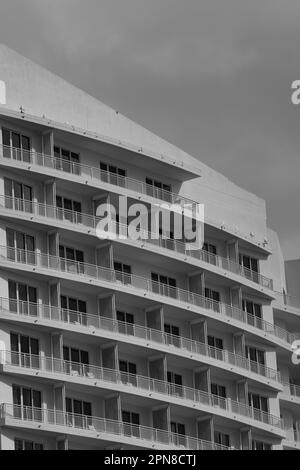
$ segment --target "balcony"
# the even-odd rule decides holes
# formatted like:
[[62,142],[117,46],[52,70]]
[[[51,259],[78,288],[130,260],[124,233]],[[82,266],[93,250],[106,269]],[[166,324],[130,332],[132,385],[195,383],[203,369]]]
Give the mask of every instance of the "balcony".
[[73,162],[52,156],[36,152],[0,145],[1,155],[1,159],[8,161],[9,160],[41,167],[49,171],[49,169],[73,175],[73,176],[88,179],[97,184],[104,183],[122,188],[157,199],[161,201],[182,206],[187,204],[194,205],[198,203],[188,198],[185,198],[177,194],[149,185],[142,181],[125,176],[121,176],[108,171],[100,170],[100,167],[92,167],[81,163]]
[[[145,398],[150,397],[157,400],[161,394],[168,403],[170,399],[183,406],[188,406],[193,408],[197,405],[204,410],[208,409],[208,412],[219,414],[231,419],[233,414],[241,417],[262,423],[272,427],[281,428],[281,419],[263,411],[248,406],[242,403],[229,398],[225,398],[197,389],[171,383],[165,381],[152,378],[105,368],[94,365],[71,362],[56,358],[50,357],[44,357],[21,353],[8,351],[0,351],[0,362],[4,367],[8,365],[18,369],[28,369],[36,378],[37,374],[36,371],[44,372],[53,376],[57,375],[57,380],[61,380],[61,376],[68,376],[76,381],[76,377],[83,378],[85,383],[95,386],[97,381],[110,384],[118,385],[125,388],[126,393],[130,393],[134,392],[141,396],[146,392]],[[97,384],[100,388],[102,384]],[[112,387],[114,391],[116,387]]]
[[116,338],[116,334],[120,335],[122,340],[132,343],[134,341],[138,345],[147,343],[147,347],[152,344],[153,349],[160,349],[176,355],[182,355],[190,358],[191,354],[200,360],[207,362],[207,359],[211,359],[212,364],[218,367],[225,367],[227,366],[236,368],[236,372],[243,375],[247,372],[258,376],[257,379],[262,378],[275,382],[274,386],[281,389],[281,380],[280,373],[275,370],[236,354],[228,350],[221,350],[204,343],[180,336],[171,335],[162,331],[149,328],[142,325],[122,322],[98,315],[78,312],[42,304],[35,304],[26,302],[16,301],[10,299],[0,298],[0,311],[4,314],[26,318],[31,318],[34,322],[37,319],[54,322],[53,327],[57,327],[57,322],[60,323],[59,327],[62,328],[62,324],[66,324],[70,326],[80,327],[82,331],[92,333],[91,329],[98,330],[101,335],[107,336],[108,339]]
[[286,437],[283,441],[282,444],[284,448],[288,448],[293,449],[300,450],[300,431],[289,427],[285,427]]
[[163,430],[149,427],[135,425],[114,420],[110,420],[100,417],[89,416],[69,413],[63,411],[39,408],[28,407],[17,405],[2,403],[0,406],[0,419],[3,426],[19,427],[57,433],[74,434],[84,437],[107,441],[121,442],[125,444],[140,446],[145,448],[168,449],[178,449],[209,450],[230,450],[230,448],[207,441],[201,440],[194,437],[177,434]]
[[51,271],[62,273],[75,278],[76,280],[90,283],[93,279],[104,287],[112,288],[143,297],[147,295],[154,298],[155,301],[162,301],[161,297],[169,304],[186,309],[192,306],[198,314],[198,309],[205,310],[206,314],[211,314],[213,318],[221,321],[225,321],[229,318],[256,330],[257,335],[259,331],[272,336],[273,338],[283,340],[288,338],[286,331],[281,328],[244,311],[237,307],[213,300],[197,293],[174,287],[136,275],[124,273],[108,268],[96,265],[75,261],[44,253],[29,251],[6,246],[0,246],[0,257],[1,261],[9,266],[21,267],[25,266],[36,272],[37,267],[42,273],[49,275]]
[[[273,290],[273,281],[257,272],[242,266],[238,263],[228,258],[215,255],[204,250],[189,250],[184,242],[177,240],[158,238],[149,232],[141,231],[141,239],[146,246],[151,245],[186,256],[193,262],[193,260],[198,260],[220,269],[225,270],[242,277],[252,282],[268,289]],[[0,196],[0,207],[17,213],[30,214],[47,219],[55,220],[66,228],[70,228],[70,224],[79,228],[83,226],[87,229],[91,229],[95,232],[100,218],[92,215],[74,211],[59,208],[55,206],[9,197],[11,196]],[[128,233],[128,225],[117,223],[116,225],[118,233]]]
[[[88,183],[96,187],[100,187],[110,191],[127,195],[127,191],[131,191],[134,198],[140,198],[141,195],[172,205],[186,206],[190,207],[198,204],[198,202],[171,192],[149,185],[142,181],[124,176],[117,175],[108,171],[104,171],[99,168],[89,166],[84,164],[72,162],[44,154],[33,151],[28,151],[6,146],[0,145],[0,163],[20,168],[20,162],[24,169],[37,171],[42,174],[49,174],[49,170],[54,176],[58,173],[62,178],[71,177],[71,179],[84,184]],[[270,248],[260,244],[251,239],[251,235],[241,234],[239,236],[246,239],[248,243],[252,244],[270,254]],[[210,225],[225,230],[221,223],[205,215],[205,222]],[[225,227],[228,232],[235,235],[236,231],[235,227]]]
[[283,385],[283,391],[280,393],[279,398],[282,399],[286,399],[289,401],[296,402],[294,403],[300,404],[300,386],[292,383],[284,382]]

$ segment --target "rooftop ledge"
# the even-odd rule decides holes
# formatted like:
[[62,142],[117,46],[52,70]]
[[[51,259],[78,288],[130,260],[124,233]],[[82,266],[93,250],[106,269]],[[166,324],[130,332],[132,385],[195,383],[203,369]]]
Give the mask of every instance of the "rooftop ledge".
[[178,161],[168,155],[158,153],[150,149],[143,147],[139,147],[131,143],[124,140],[119,140],[113,137],[104,135],[81,128],[75,126],[69,123],[63,123],[52,120],[45,116],[39,116],[28,114],[24,111],[17,111],[0,106],[0,115],[19,120],[25,120],[44,127],[53,128],[62,131],[66,131],[87,139],[91,139],[111,146],[111,145],[123,150],[125,156],[130,153],[130,158],[132,163],[142,164],[146,169],[149,164],[149,157],[155,160],[159,164],[158,171],[168,171],[169,177],[184,181],[201,176],[201,169],[182,161]]

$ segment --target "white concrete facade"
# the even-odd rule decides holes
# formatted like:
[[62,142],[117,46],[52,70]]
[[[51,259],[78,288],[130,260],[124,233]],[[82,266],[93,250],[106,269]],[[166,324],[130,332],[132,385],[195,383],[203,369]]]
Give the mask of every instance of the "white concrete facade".
[[[0,448],[71,449],[269,449],[300,448],[300,373],[291,360],[291,346],[300,330],[300,311],[299,290],[295,278],[298,267],[285,265],[276,234],[267,228],[265,202],[240,188],[210,168],[64,81],[5,47],[0,45],[0,80],[5,96],[0,102]],[[96,237],[96,208],[99,201],[115,202],[120,195],[127,196],[129,204],[194,201],[205,205],[205,244],[201,250],[190,252],[182,240],[127,240],[103,241]],[[120,272],[120,264],[130,266],[130,273]],[[158,283],[152,273],[160,276]]]

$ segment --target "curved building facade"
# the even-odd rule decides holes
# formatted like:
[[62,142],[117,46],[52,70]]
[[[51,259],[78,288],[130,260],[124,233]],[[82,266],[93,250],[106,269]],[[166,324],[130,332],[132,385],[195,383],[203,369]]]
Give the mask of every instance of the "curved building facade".
[[[5,47],[0,45],[0,404],[0,449],[175,449],[179,450],[300,449],[300,375],[297,357],[300,306],[297,262],[284,263],[276,234],[267,228],[265,202],[201,163],[201,153],[194,158],[54,75]],[[164,204],[171,215],[174,206],[204,204],[204,239],[200,249],[192,250],[186,240],[174,238],[174,218],[167,234],[161,229],[158,237],[101,239],[97,236],[98,208],[103,202],[117,207],[122,195],[129,207],[140,202],[149,209]],[[119,230],[130,225],[130,217],[121,216],[117,209],[114,220]]]

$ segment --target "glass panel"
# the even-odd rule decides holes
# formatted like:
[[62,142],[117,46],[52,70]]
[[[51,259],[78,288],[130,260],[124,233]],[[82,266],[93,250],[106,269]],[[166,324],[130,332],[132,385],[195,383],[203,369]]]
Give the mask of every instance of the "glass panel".
[[73,298],[69,298],[68,301],[68,305],[69,303],[68,307],[70,310],[77,311],[77,300]]
[[80,362],[83,364],[89,364],[89,355],[87,351],[80,351]]
[[11,351],[15,352],[19,352],[19,351],[18,335],[11,332],[10,336]]
[[22,149],[24,150],[28,150],[29,152],[30,148],[30,139],[28,137],[24,136],[22,136]]
[[6,158],[11,158],[10,138],[10,131],[6,130],[7,129],[2,129],[2,142],[4,147],[3,148],[3,157]]
[[39,391],[33,390],[32,395],[33,393],[33,406],[39,408],[41,408],[41,392]]
[[9,294],[9,298],[12,299],[17,299],[17,289],[16,282],[9,280],[8,282]]
[[15,236],[14,238],[15,233],[14,231],[10,229],[6,229],[6,233],[7,245],[10,247],[14,247],[14,242]]
[[12,180],[8,178],[4,178],[4,188],[5,196],[12,197],[13,192],[12,188],[13,188]]
[[74,398],[73,403],[74,409],[74,413],[81,414],[82,414],[82,402],[78,400],[75,400]]
[[16,405],[21,405],[21,391],[20,387],[14,385],[13,388],[13,403]]
[[83,402],[83,414],[87,416],[92,416],[92,408],[91,403],[87,402]]
[[31,389],[24,388],[22,389],[23,401],[23,406],[32,406],[32,393]]
[[18,451],[23,450],[23,441],[21,439],[17,439],[17,437],[14,441],[14,446],[16,448],[14,449]]
[[67,246],[66,251],[66,258],[69,260],[75,260],[75,250],[72,248],[68,248]]
[[30,341],[30,346],[31,354],[35,355],[39,355],[39,341],[37,339],[33,338],[31,338]]
[[28,300],[27,293],[27,286],[24,284],[20,284],[22,283],[18,284],[18,288],[19,300],[23,301],[27,301]]
[[22,185],[19,183],[15,181],[13,181],[13,185],[14,195],[15,198],[21,198],[21,199],[23,198],[23,194]]
[[19,148],[21,147],[20,143],[21,143],[20,139],[20,135],[16,133],[13,132],[12,135],[12,146],[15,148]]
[[67,397],[66,400],[66,410],[68,413],[72,413],[73,411],[72,405],[72,401],[71,399]]
[[8,146],[10,146],[10,131],[6,130],[7,129],[2,129],[2,139],[3,145]]
[[71,351],[71,361],[74,362],[79,363],[80,361],[80,355],[79,350],[75,349],[72,348]]
[[20,339],[20,343],[21,353],[28,354],[29,354],[30,350],[29,343],[29,337],[21,335]]

